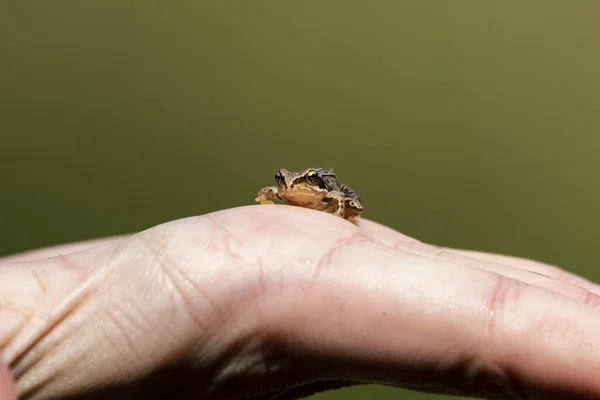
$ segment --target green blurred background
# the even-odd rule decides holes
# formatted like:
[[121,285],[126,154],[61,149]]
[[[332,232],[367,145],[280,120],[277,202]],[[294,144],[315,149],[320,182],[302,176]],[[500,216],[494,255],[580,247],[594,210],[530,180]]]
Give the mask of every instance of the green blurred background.
[[[600,118],[600,2],[569,2],[395,1],[351,2],[339,0],[319,2],[247,1],[17,2],[3,5],[0,14],[0,213],[1,229],[0,255],[48,245],[140,230],[168,220],[252,203],[258,188],[272,183],[277,168],[297,169],[314,165],[335,168],[343,181],[358,190],[366,206],[365,216],[431,243],[518,255],[557,264],[600,282],[600,273],[596,265],[598,229]],[[356,398],[435,399],[395,388],[363,387],[316,396],[323,399]]]

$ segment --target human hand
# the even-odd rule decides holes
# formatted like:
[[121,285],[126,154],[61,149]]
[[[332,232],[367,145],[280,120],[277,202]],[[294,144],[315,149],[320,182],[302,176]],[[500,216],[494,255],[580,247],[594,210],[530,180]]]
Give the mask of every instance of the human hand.
[[0,362],[0,400],[13,400],[15,397],[13,384],[12,377],[9,370],[5,365]]
[[0,359],[12,368],[18,394],[27,399],[141,398],[146,399],[297,398],[323,390],[359,383],[378,383],[437,393],[459,394],[491,398],[576,399],[600,398],[600,317],[595,307],[600,301],[598,286],[556,268],[528,260],[464,251],[443,249],[418,242],[374,222],[359,219],[356,224],[323,213],[291,206],[252,206],[170,222],[134,235],[43,250],[0,260]]

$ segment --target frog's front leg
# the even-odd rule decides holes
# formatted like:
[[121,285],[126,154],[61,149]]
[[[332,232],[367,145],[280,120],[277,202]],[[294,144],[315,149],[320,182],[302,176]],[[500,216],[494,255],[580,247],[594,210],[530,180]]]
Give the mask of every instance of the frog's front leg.
[[258,193],[257,198],[256,196],[255,201],[260,203],[261,204],[274,204],[274,202],[268,199],[273,198],[279,198],[278,195],[278,188],[274,186],[269,186],[271,187],[266,187],[261,189]]
[[345,210],[345,196],[343,192],[337,191],[331,191],[326,194],[324,201],[332,203],[331,208],[333,214],[339,217],[344,218]]

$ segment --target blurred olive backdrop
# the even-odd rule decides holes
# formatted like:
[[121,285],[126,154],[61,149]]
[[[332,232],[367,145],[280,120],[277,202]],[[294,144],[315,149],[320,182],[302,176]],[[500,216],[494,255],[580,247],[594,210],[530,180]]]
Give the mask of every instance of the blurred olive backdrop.
[[[191,1],[171,2],[137,1],[35,2],[23,1],[3,5],[0,14],[0,214],[1,228],[0,255],[48,245],[140,230],[168,220],[252,203],[258,188],[272,183],[277,168],[297,169],[312,165],[334,167],[343,181],[359,191],[367,208],[365,216],[431,243],[518,255],[553,263],[600,281],[597,259],[600,147],[600,2],[571,2],[473,1],[373,2]],[[323,399],[356,398],[430,399],[436,397],[380,387],[365,387],[316,396]]]

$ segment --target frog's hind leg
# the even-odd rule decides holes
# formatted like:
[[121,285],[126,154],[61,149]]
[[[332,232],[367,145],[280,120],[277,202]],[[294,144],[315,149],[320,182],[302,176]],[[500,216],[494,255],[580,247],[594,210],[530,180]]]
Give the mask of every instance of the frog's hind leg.
[[344,218],[345,212],[345,197],[343,193],[338,191],[332,191],[327,194],[324,200],[333,203],[331,206],[331,213],[339,217]]
[[272,187],[266,187],[260,190],[258,193],[257,198],[256,196],[255,201],[261,204],[274,204],[274,202],[268,199],[273,198],[279,198],[278,195],[278,188],[274,186],[270,186]]
[[345,194],[346,197],[349,197],[359,201],[360,203],[360,199],[358,193],[353,189],[344,184],[341,184],[340,187],[341,191]]

